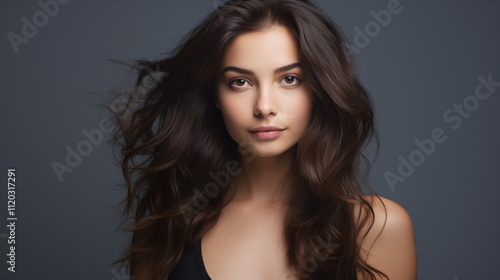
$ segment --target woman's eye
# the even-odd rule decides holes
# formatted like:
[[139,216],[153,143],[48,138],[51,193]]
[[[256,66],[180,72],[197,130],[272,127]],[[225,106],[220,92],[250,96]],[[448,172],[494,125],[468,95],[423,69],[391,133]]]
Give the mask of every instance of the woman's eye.
[[[301,81],[298,77],[292,76],[286,76],[280,81],[284,81],[283,83],[286,85],[293,85],[300,84],[300,80]],[[229,86],[238,88],[239,87],[244,87],[246,83],[249,83],[244,79],[234,79],[229,82]]]
[[231,86],[235,85],[237,87],[243,87],[245,85],[246,81],[245,79],[235,79],[231,81],[230,81],[229,85]]
[[[294,76],[285,76],[282,80],[282,81],[284,80],[286,85],[291,85],[298,84],[300,80],[300,79]],[[292,83],[295,81],[296,81],[296,83]]]

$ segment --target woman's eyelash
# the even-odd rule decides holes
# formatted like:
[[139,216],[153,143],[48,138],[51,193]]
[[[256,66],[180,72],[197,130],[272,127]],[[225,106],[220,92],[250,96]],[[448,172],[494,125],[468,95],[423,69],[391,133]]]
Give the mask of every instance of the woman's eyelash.
[[[287,76],[283,76],[280,81],[281,81],[286,78],[291,77],[295,78],[293,79],[298,81],[297,82],[297,83],[293,85],[300,84],[302,82],[301,78],[298,77],[294,75],[285,75]],[[228,84],[229,87],[232,87],[233,82],[240,80],[242,80],[246,82],[249,82],[246,79],[242,78],[237,78],[230,80]],[[242,87],[240,86],[234,86],[237,87]]]

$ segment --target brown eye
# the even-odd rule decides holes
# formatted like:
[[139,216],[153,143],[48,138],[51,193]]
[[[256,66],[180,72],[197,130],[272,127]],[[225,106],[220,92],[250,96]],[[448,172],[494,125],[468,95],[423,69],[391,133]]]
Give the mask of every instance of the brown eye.
[[245,85],[246,81],[245,79],[234,79],[229,82],[229,86],[235,85],[233,84],[236,83],[235,87],[241,87]]
[[281,80],[285,80],[285,84],[290,85],[294,85],[293,81],[297,81],[297,83],[294,84],[298,84],[299,83],[298,81],[300,81],[297,77],[293,76],[286,76]]

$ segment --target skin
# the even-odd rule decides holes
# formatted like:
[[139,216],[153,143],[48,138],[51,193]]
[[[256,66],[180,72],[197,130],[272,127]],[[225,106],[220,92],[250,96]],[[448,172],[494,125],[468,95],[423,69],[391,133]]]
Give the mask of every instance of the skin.
[[[395,202],[386,198],[379,196],[380,200],[372,196],[364,196],[372,207],[375,215],[374,223],[372,229],[364,228],[361,232],[358,242],[362,247],[361,257],[370,265],[383,272],[391,279],[400,279],[417,280],[417,258],[416,247],[413,224],[409,215],[403,207]],[[358,273],[358,280],[372,279],[366,274]],[[357,215],[366,215],[366,212],[360,211],[359,204],[357,210]],[[364,240],[360,237],[369,232]],[[385,279],[378,276],[376,279]],[[384,206],[387,210],[387,214],[385,213]]]

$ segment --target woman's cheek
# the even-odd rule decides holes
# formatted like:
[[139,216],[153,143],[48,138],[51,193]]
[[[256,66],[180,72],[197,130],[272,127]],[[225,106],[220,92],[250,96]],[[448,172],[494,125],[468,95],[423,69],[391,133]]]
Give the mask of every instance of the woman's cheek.
[[295,114],[293,114],[294,120],[293,120],[301,129],[305,129],[307,126],[309,122],[312,111],[312,101],[309,95],[304,95],[304,97],[300,99],[300,101],[294,104],[294,110]]
[[241,102],[241,100],[237,100],[233,98],[232,100],[224,100],[221,102],[222,108],[223,117],[225,121],[226,127],[231,135],[235,136],[242,133],[241,131],[247,128],[247,123],[245,123],[245,117],[248,113],[246,111],[245,106],[245,102]]

